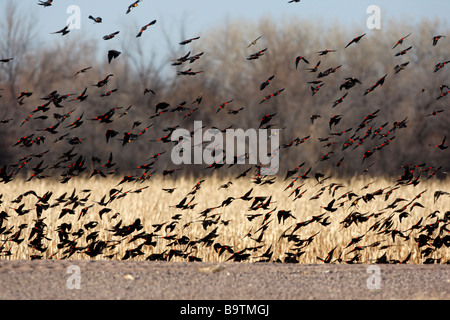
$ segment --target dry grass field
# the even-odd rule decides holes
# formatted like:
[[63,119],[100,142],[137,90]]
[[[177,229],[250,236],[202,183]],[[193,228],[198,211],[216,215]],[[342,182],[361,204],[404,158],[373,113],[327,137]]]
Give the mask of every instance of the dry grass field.
[[[112,178],[84,180],[80,178],[64,184],[45,179],[28,182],[18,180],[2,185],[0,210],[2,214],[0,229],[1,259],[75,259],[156,260],[222,262],[227,260],[249,262],[296,262],[306,264],[323,263],[318,257],[325,260],[330,251],[335,249],[326,262],[337,263],[450,263],[449,238],[449,195],[443,194],[435,202],[435,192],[449,190],[448,182],[425,178],[417,185],[396,185],[395,179],[370,178],[362,176],[346,180],[319,178],[320,184],[314,177],[295,181],[293,186],[285,190],[292,180],[275,179],[273,184],[256,183],[254,177],[234,178],[219,178],[213,175],[204,178],[197,189],[193,187],[202,179],[182,177],[178,179],[157,176],[142,183],[130,182],[117,185],[118,181]],[[30,212],[20,215],[15,211],[21,203]],[[261,208],[252,205],[257,197],[262,197]],[[285,220],[278,218],[285,210],[291,215]],[[47,191],[52,193],[48,201],[40,199]],[[36,203],[44,208],[38,220]],[[186,197],[184,209],[175,207]],[[229,205],[221,205],[229,197],[235,198]],[[251,189],[250,200],[240,199]],[[299,186],[299,199],[292,192]],[[330,205],[332,212],[325,209],[334,198],[335,202]],[[218,188],[232,180],[228,188]],[[162,189],[176,188],[172,194]],[[352,240],[359,237],[361,241],[351,244]],[[15,200],[25,193],[18,204]],[[36,195],[24,192],[33,190]],[[36,223],[40,218],[44,225]],[[100,210],[108,211],[99,215]],[[348,194],[354,194],[350,200]]]

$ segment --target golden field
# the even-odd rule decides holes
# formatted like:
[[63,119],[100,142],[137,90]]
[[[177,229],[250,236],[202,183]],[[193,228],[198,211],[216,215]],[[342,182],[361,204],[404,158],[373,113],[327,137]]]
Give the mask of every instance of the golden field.
[[[434,192],[449,190],[449,181],[432,179],[421,181],[417,186],[402,185],[392,191],[386,201],[386,196],[396,183],[395,178],[371,178],[363,176],[340,180],[319,178],[320,183],[313,177],[304,180],[298,179],[293,186],[285,190],[292,180],[277,177],[272,184],[256,184],[254,179],[249,176],[235,180],[235,177],[221,178],[212,175],[206,177],[195,194],[187,195],[202,178],[183,177],[177,178],[165,178],[157,176],[141,183],[131,182],[118,185],[119,180],[110,178],[74,179],[63,185],[50,179],[34,180],[27,182],[18,180],[1,186],[0,191],[2,195],[0,209],[10,215],[0,228],[1,259],[121,259],[146,260],[153,254],[163,253],[163,259],[173,261],[186,261],[197,258],[205,262],[224,262],[238,251],[249,255],[241,261],[254,262],[265,260],[261,256],[267,251],[271,252],[268,261],[295,262],[306,264],[323,263],[318,257],[325,259],[330,250],[335,249],[330,263],[374,263],[385,254],[389,262],[402,262],[409,256],[407,263],[424,263],[429,257],[433,263],[447,263],[450,259],[450,250],[445,244],[437,248],[433,246],[433,238],[449,236],[449,229],[445,214],[449,209],[449,196],[444,194],[435,201]],[[44,220],[42,247],[47,249],[39,251],[30,244],[35,236],[29,237],[37,218],[35,206],[39,199],[33,194],[25,195],[19,204],[12,201],[29,190],[33,190],[40,198],[49,190],[52,194],[41,216]],[[62,223],[71,224],[66,236],[76,249],[70,256],[67,251],[69,245],[58,247],[60,241],[57,229]],[[112,229],[121,221],[119,227],[130,226],[138,217],[143,227],[126,236],[114,235]],[[430,234],[430,240],[420,249],[415,239],[428,233],[422,228],[437,221],[439,226]],[[352,212],[357,212],[369,218],[365,221],[345,227],[343,221]],[[85,251],[90,242],[105,241],[106,245],[97,255],[89,256]],[[271,197],[268,207],[250,210],[255,197],[266,197],[263,204]],[[148,245],[142,237],[130,242],[135,235],[155,233]],[[279,221],[277,215],[280,210],[290,211],[293,217]],[[183,210],[175,207],[186,195],[188,204],[194,206]],[[297,223],[306,221],[323,214],[321,218],[293,231]],[[29,212],[20,216],[13,210],[23,203]],[[406,217],[400,222],[398,209],[408,204]],[[231,247],[232,251],[225,251],[219,256],[217,243]],[[66,201],[74,193],[82,203],[75,205]],[[298,186],[302,197],[295,200],[291,194]],[[110,193],[114,199],[104,207],[98,203],[105,195],[105,203],[110,199]],[[64,208],[73,210],[74,214],[67,214],[59,218],[61,212]],[[395,208],[386,208],[398,198],[403,198]],[[324,209],[334,198],[333,213]],[[238,199],[252,189],[249,201]],[[399,230],[405,238],[398,235],[393,239],[391,230]],[[220,206],[229,197],[236,198],[227,206]],[[347,247],[352,239],[363,235],[360,241]],[[112,209],[100,218],[99,211],[105,208]],[[92,221],[99,223],[88,229],[84,225]],[[372,200],[359,198],[375,192]],[[420,228],[408,230],[421,219]],[[65,193],[65,201],[59,203],[56,199]],[[127,255],[127,250],[137,249],[134,256]],[[356,195],[351,200],[345,195],[349,191]],[[229,181],[233,182],[227,188],[218,188]],[[84,207],[89,207],[86,214],[79,218]],[[92,232],[99,232],[96,238],[88,237]],[[204,239],[208,235],[214,235],[209,243]],[[162,189],[176,188],[172,194]],[[248,215],[261,214],[250,221]],[[23,228],[16,238],[19,226],[24,224]],[[382,226],[391,215],[390,224]],[[158,224],[163,224],[159,230],[155,232]],[[177,243],[178,238],[184,240],[181,244]],[[16,242],[11,239],[24,239]],[[378,222],[378,228],[372,228]],[[324,221],[330,224],[319,224]]]

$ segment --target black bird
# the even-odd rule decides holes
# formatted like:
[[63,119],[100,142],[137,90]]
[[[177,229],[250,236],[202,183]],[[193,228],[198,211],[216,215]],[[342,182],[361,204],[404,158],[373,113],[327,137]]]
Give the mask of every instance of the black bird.
[[56,32],[52,33],[52,34],[56,34],[61,33],[62,35],[63,36],[69,33],[71,31],[68,29],[70,25],[68,25],[66,26],[62,29]]
[[445,140],[446,140],[446,136],[445,136],[439,145],[428,145],[431,146],[436,147],[440,149],[440,150],[444,150],[448,148],[448,146],[444,146]]
[[409,51],[411,48],[412,50],[412,46],[409,47],[395,54],[395,56],[400,56],[406,54],[408,50]]
[[116,50],[109,50],[108,53],[108,62],[111,63],[112,59],[114,59],[118,57],[118,56],[122,53]]
[[309,64],[309,61],[305,58],[302,56],[297,56],[295,60],[295,65],[297,70],[297,68],[299,63],[302,59],[305,63]]
[[274,77],[274,75],[271,76],[264,82],[260,85],[260,91],[264,90],[270,83],[270,82]]
[[374,90],[374,89],[380,85],[382,86],[384,83],[385,79],[387,76],[387,74],[382,77],[383,78],[378,79],[376,83],[365,91],[364,95],[366,95]]
[[345,93],[346,94],[334,102],[332,108],[336,107],[338,104],[342,103],[344,99],[348,94],[348,93],[349,92]]
[[178,44],[182,45],[185,45],[192,42],[192,41],[196,40],[200,38],[199,36],[196,37],[184,40]]
[[138,34],[137,33],[136,37],[141,37],[142,33],[150,26],[155,24],[156,22],[156,20],[154,20],[152,21],[146,25],[142,27]]
[[323,50],[318,52],[319,56],[323,56],[326,55],[331,52],[335,52],[338,50]]
[[95,18],[91,15],[90,14],[88,18],[94,21],[94,23],[102,23],[102,19],[101,17],[97,17]]
[[322,117],[318,114],[314,114],[310,116],[311,123],[313,124],[316,119],[320,118]]
[[405,39],[411,35],[411,33],[409,33],[409,34],[399,40],[398,41],[394,46],[392,49],[394,49],[399,45],[401,45]]
[[330,212],[333,212],[337,210],[337,208],[333,208],[333,205],[335,201],[335,199],[334,199],[330,201],[326,207],[321,207],[324,209]]
[[363,37],[367,34],[365,32],[364,34],[357,37],[352,40],[347,44],[345,48],[346,48],[352,44],[355,43],[355,44],[358,43],[359,43],[359,42],[362,38]]
[[318,68],[321,63],[321,61],[318,61],[314,68],[306,69],[308,70],[312,73],[317,72],[318,70]]
[[134,2],[130,5],[129,6],[126,12],[126,14],[128,14],[132,11],[131,10],[138,6],[138,2],[139,3],[143,0],[138,0]]
[[267,114],[262,117],[264,118],[261,118],[259,128],[260,128],[264,125],[268,123],[276,114],[276,113],[272,114]]
[[118,31],[113,33],[112,33],[108,35],[105,35],[103,38],[103,40],[108,40],[113,39],[116,35],[120,33],[120,31]]
[[40,1],[39,0],[38,5],[40,5],[44,7],[48,7],[52,5],[53,0],[48,0],[46,1]]
[[439,40],[439,39],[444,38],[447,36],[439,35],[438,36],[434,36],[433,39],[433,46],[436,46]]
[[[436,72],[443,68],[446,64],[450,63],[450,59],[449,61],[441,62],[437,64],[436,64],[434,72]],[[442,88],[441,91],[442,93]]]
[[337,125],[340,122],[342,115],[334,115],[334,116],[330,118],[329,122],[329,126],[330,130],[333,125]]
[[93,67],[88,67],[84,68],[76,72],[74,75],[75,76],[81,73],[84,73],[88,70],[92,68]]
[[290,217],[296,219],[291,213],[291,210],[279,210],[277,214],[278,221],[280,224],[282,220],[283,224],[284,224],[284,221]]

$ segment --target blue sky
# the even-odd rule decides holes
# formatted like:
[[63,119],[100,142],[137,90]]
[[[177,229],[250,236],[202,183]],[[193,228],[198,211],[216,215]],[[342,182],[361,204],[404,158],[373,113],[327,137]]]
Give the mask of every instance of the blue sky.
[[[447,21],[450,10],[450,0],[444,0],[327,0],[303,0],[299,3],[288,3],[288,0],[191,0],[187,1],[179,0],[143,0],[130,14],[125,14],[128,7],[134,0],[54,0],[52,7],[45,8],[37,5],[38,0],[16,0],[25,16],[29,13],[36,18],[36,26],[38,27],[39,39],[47,43],[60,40],[60,36],[49,34],[64,27],[69,16],[66,9],[71,5],[77,5],[81,11],[81,29],[73,31],[98,39],[101,45],[107,44],[101,39],[104,35],[117,31],[124,30],[127,26],[135,24],[139,28],[153,20],[157,19],[157,24],[146,31],[140,40],[144,41],[147,48],[157,48],[163,55],[167,49],[167,43],[163,35],[163,28],[175,45],[181,40],[180,27],[184,24],[186,37],[200,36],[210,28],[234,19],[257,21],[262,17],[270,16],[276,21],[286,18],[294,17],[300,24],[302,20],[315,20],[324,25],[331,22],[338,22],[364,28],[368,17],[367,8],[371,5],[378,5],[381,9],[382,23],[392,19],[399,19],[414,23],[419,21],[423,18],[437,18],[443,21]],[[103,23],[95,24],[87,18],[90,15],[103,17]]]

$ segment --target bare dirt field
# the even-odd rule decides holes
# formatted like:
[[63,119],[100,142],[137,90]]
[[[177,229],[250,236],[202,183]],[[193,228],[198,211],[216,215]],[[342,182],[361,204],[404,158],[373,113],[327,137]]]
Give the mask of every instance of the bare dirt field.
[[[53,261],[47,260],[37,261],[14,260],[12,261],[0,261],[0,299],[25,300],[164,300],[299,300],[314,299],[327,300],[331,299],[348,300],[404,300],[450,300],[450,268],[444,265],[375,265],[379,268],[379,290],[371,279],[376,273],[368,271],[368,267],[374,265],[312,265],[265,263],[216,263],[144,261],[100,261],[78,260]],[[71,279],[75,274],[73,265],[79,267],[79,290]]]

